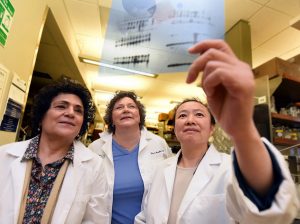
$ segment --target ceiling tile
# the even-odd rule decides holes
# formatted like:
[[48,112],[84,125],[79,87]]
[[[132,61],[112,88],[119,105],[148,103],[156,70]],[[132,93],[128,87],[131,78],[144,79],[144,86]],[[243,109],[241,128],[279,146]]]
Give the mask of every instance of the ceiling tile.
[[66,9],[71,21],[72,25],[74,29],[76,34],[82,34],[92,36],[101,36],[101,28],[99,10],[98,4],[94,3],[94,4],[86,2],[87,1],[73,0],[65,0]]
[[297,30],[293,28],[287,28],[287,29],[283,31],[253,51],[253,63],[254,67],[262,63],[275,57],[279,57],[283,59],[287,59],[297,54],[297,50],[300,46],[300,31]]
[[252,67],[255,68],[264,63],[270,60],[275,57],[276,52],[271,50],[267,50],[262,46],[260,46],[252,51]]
[[251,1],[264,5],[271,0],[251,0]]
[[261,10],[254,16],[250,19],[251,34],[252,42],[252,48],[254,49],[256,48],[289,26],[289,23],[290,17],[277,11],[276,11],[266,7]]
[[300,55],[300,46],[298,47],[293,49],[288,51],[288,52],[285,53],[280,56],[282,59],[287,60],[291,59],[292,57]]
[[77,1],[89,3],[98,4],[98,0],[79,0]]
[[281,12],[287,13],[286,14],[294,17],[300,15],[300,1],[298,0],[271,0],[267,5],[267,6],[277,10]]
[[103,39],[99,37],[88,36],[86,35],[81,35],[77,34],[76,37],[77,41],[78,41],[81,52],[80,51],[81,55],[84,55],[93,58],[100,58],[102,46],[103,44]]
[[277,52],[275,54],[275,56],[279,57],[284,54],[288,52],[292,49],[294,49],[300,46],[300,31],[297,30],[293,28],[288,28],[268,41],[268,42],[262,45],[263,48],[267,50],[273,51]]
[[251,16],[258,10],[262,7],[261,5],[255,2],[247,0],[228,0],[226,1],[225,2],[225,18],[226,30],[230,29],[230,28],[240,20],[242,19],[248,21]]

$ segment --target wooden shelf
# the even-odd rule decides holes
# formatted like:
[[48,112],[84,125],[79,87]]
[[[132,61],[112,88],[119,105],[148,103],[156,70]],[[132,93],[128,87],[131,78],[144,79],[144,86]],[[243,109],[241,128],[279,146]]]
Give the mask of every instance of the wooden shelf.
[[180,142],[176,139],[166,139],[165,138],[166,142],[174,143],[178,143]]
[[152,127],[148,126],[150,127],[146,127],[148,131],[158,131],[158,128],[156,127]]
[[180,144],[177,139],[165,139],[169,146],[171,147],[176,146],[180,146]]
[[274,144],[277,145],[287,146],[291,146],[295,145],[300,144],[300,140],[294,140],[283,138],[274,138],[273,141]]
[[300,118],[293,117],[289,115],[279,114],[275,113],[271,113],[272,121],[273,124],[278,124],[276,123],[287,125],[295,128],[299,128],[300,126]]
[[174,134],[174,133],[173,129],[172,131],[165,131],[162,133],[167,134]]

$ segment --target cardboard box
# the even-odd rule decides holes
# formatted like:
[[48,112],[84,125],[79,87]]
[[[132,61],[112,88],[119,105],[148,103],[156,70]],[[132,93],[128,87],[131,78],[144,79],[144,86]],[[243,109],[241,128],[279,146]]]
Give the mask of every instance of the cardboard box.
[[259,66],[253,70],[255,78],[261,77],[262,76],[267,75],[271,78],[278,75],[295,79],[299,79],[300,81],[300,66],[296,64],[291,63],[284,60],[276,57],[265,63]]
[[169,116],[167,113],[160,113],[158,117],[158,121],[160,122],[168,120]]

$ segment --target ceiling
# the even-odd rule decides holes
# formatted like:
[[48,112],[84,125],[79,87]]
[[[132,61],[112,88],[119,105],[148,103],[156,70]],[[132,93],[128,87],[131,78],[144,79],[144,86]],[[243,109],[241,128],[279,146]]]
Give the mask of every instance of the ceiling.
[[[109,76],[105,76],[99,75],[99,67],[87,64],[83,65],[84,69],[80,71],[76,63],[77,58],[74,59],[68,49],[66,42],[58,28],[57,23],[55,26],[55,19],[51,16],[53,18],[48,19],[43,33],[35,68],[36,71],[49,74],[54,79],[63,74],[87,83],[93,92],[99,112],[102,116],[107,102],[111,96],[111,92],[118,90],[134,90],[141,98],[142,103],[146,106],[147,112],[147,120],[149,123],[157,121],[158,113],[167,112],[175,106],[169,101],[179,101],[186,97],[197,96],[204,97],[202,89],[197,87],[197,83],[189,85],[185,84],[185,72],[169,74],[161,74],[156,78],[150,78],[137,75]],[[237,22],[241,19],[249,21],[251,29],[252,58],[253,68],[275,57],[279,57],[286,60],[300,54],[300,31],[291,27],[289,22],[300,15],[300,0],[225,0],[225,29],[228,30]],[[78,56],[87,56],[90,58],[101,58],[101,51],[105,35],[106,25],[109,13],[110,1],[102,0],[62,0],[64,4],[65,19],[69,22],[80,53]]]

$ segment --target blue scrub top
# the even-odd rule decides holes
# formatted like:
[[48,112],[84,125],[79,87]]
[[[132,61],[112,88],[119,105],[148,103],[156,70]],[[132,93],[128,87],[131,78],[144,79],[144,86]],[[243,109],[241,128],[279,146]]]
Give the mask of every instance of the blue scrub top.
[[112,215],[112,224],[133,224],[135,216],[141,211],[141,205],[143,197],[144,191],[144,185],[139,168],[138,163],[139,143],[131,152],[117,144],[113,139],[112,144],[112,148],[114,165],[115,175],[113,196]]

